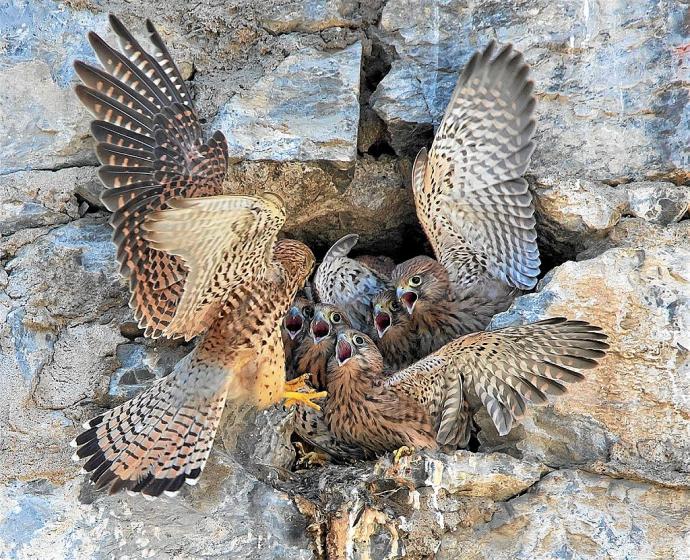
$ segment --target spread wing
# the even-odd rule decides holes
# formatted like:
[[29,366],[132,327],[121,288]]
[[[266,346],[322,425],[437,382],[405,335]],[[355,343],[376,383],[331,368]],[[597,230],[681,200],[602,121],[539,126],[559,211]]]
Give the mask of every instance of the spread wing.
[[110,24],[118,39],[122,52],[111,47],[94,33],[89,33],[89,40],[103,69],[77,61],[74,68],[84,84],[76,87],[77,96],[95,117],[91,130],[97,142],[96,152],[102,164],[98,174],[106,188],[101,200],[113,214],[111,220],[121,274],[128,279],[131,292],[130,304],[139,323],[148,336],[157,337],[165,332],[169,336],[178,336],[184,332],[169,327],[185,291],[187,270],[181,257],[152,247],[144,236],[143,225],[148,215],[169,207],[173,199],[220,195],[227,165],[227,144],[222,134],[217,132],[205,142],[188,90],[168,51],[151,22],[146,22],[152,48],[149,54],[116,18],[110,15]]
[[143,224],[143,236],[151,248],[179,257],[183,260],[187,273],[184,290],[179,300],[175,314],[163,331],[166,336],[184,336],[188,339],[204,331],[221,315],[224,298],[242,284],[251,286],[252,281],[263,279],[274,272],[272,255],[277,236],[285,220],[285,208],[278,198],[267,195],[260,197],[226,195],[203,198],[177,199],[170,201],[168,209],[149,214]]
[[348,257],[349,252],[357,244],[358,236],[354,234],[344,236],[329,249],[317,271],[314,280],[314,286],[319,302],[335,304],[345,311],[352,322],[353,327],[363,332],[371,331],[371,322],[372,302],[375,295],[388,287],[388,282],[383,276],[360,261]]
[[462,72],[428,155],[425,149],[418,154],[413,170],[413,187],[418,215],[438,259],[445,265],[456,285],[466,285],[472,282],[478,267],[511,286],[528,290],[536,285],[540,262],[536,238],[533,201],[523,176],[534,148],[532,140],[535,126],[533,114],[535,104],[532,82],[527,80],[528,68],[522,56],[507,45],[494,57],[494,42],[474,55]]
[[403,386],[439,418],[438,441],[443,445],[455,439],[461,426],[457,416],[463,411],[463,390],[473,390],[487,409],[500,435],[508,434],[515,422],[523,417],[527,400],[536,404],[547,403],[547,395],[563,395],[566,391],[565,384],[584,380],[581,370],[594,368],[605,354],[607,336],[597,327],[585,322],[554,318],[528,325],[472,334],[452,341],[433,354],[391,377],[386,383]]

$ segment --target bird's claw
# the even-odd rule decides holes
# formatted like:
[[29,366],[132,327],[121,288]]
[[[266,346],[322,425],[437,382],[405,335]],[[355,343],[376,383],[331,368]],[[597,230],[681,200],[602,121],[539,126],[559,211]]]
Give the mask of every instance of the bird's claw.
[[398,464],[403,457],[407,456],[411,456],[415,451],[414,447],[409,447],[404,445],[399,448],[393,452],[393,460],[394,464]]
[[323,453],[319,453],[318,451],[311,451],[307,452],[301,442],[297,442],[294,446],[298,449],[299,456],[297,460],[297,465],[300,467],[309,468],[313,466],[323,466],[329,463],[329,456]]
[[289,381],[285,381],[285,391],[298,391],[301,389],[310,389],[306,382],[310,379],[310,373],[306,373],[294,379]]
[[328,393],[325,391],[316,392],[316,391],[303,392],[291,391],[284,391],[283,396],[284,401],[283,404],[286,408],[294,405],[301,404],[317,411],[321,410],[320,406],[312,401],[313,400],[327,397]]

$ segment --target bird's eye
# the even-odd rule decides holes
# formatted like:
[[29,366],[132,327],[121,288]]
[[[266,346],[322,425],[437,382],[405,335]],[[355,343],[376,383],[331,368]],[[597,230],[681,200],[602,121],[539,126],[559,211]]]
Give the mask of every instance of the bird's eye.
[[342,318],[340,313],[339,313],[336,312],[331,315],[331,320],[333,324],[337,324],[341,322]]
[[422,281],[421,277],[417,275],[414,276],[409,279],[409,285],[415,287],[421,285]]
[[353,341],[356,346],[363,346],[365,342],[363,337],[359,335],[356,335],[353,337]]
[[314,313],[314,311],[313,307],[309,306],[305,306],[303,310],[303,314],[308,318],[312,318]]
[[400,304],[396,301],[392,301],[390,306],[392,311],[396,311],[400,310]]

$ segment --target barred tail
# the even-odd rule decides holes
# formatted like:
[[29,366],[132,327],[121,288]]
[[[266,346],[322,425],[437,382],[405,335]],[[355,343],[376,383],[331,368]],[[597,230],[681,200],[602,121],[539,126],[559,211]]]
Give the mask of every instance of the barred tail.
[[200,379],[188,368],[189,360],[185,358],[174,372],[131,400],[85,423],[85,430],[70,444],[77,448],[74,460],[87,459],[83,469],[91,474],[90,479],[98,489],[108,488],[111,495],[123,489],[152,498],[162,494],[175,495],[185,483],[192,485],[196,484],[210,453],[226,400],[227,384],[216,390],[204,390],[194,381]]

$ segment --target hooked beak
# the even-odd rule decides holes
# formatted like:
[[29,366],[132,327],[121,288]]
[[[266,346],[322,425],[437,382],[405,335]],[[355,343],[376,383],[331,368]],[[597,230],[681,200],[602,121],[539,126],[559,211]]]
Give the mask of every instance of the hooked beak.
[[379,338],[382,338],[391,325],[391,318],[389,314],[381,309],[379,305],[376,305],[374,312],[374,322]]
[[330,335],[330,324],[324,320],[322,314],[316,314],[311,324],[311,331],[312,337],[317,344],[319,342]]
[[336,347],[336,355],[337,361],[339,366],[343,366],[346,362],[350,360],[352,356],[352,346],[348,340],[343,336],[339,336]]
[[292,306],[284,322],[285,323],[285,327],[291,340],[294,340],[297,335],[301,332],[303,325],[303,319],[300,310],[296,306]]
[[408,313],[408,314],[412,315],[415,305],[418,299],[418,294],[413,290],[405,289],[398,287],[396,291],[397,296],[404,306]]

